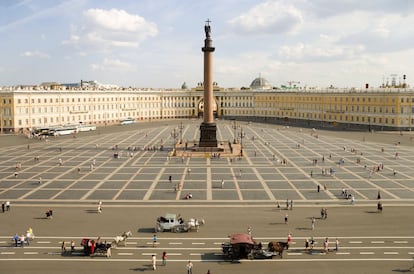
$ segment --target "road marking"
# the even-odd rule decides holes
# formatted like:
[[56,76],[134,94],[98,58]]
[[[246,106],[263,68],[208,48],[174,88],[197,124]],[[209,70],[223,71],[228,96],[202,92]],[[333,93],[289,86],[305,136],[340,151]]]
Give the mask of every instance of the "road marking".
[[371,255],[376,253],[373,252],[361,252],[358,254],[365,255]]
[[215,242],[212,244],[216,245],[220,245],[224,242]]
[[205,245],[205,243],[192,243],[192,245]]
[[168,244],[173,245],[181,245],[184,243],[180,242],[171,242]]
[[401,244],[408,243],[408,241],[394,241],[394,243]]
[[296,256],[302,255],[302,253],[287,253],[287,255],[291,255]]
[[347,243],[354,244],[359,244],[363,242],[361,241],[350,241]]
[[117,255],[124,256],[131,256],[134,254],[132,253],[117,253]]
[[201,256],[204,254],[200,253],[190,253],[190,256]]
[[125,244],[130,245],[135,245],[138,243],[136,242],[128,242]]
[[413,255],[414,253],[414,252],[408,252],[408,254]]
[[178,256],[182,255],[182,253],[168,253],[168,256]]
[[14,252],[1,252],[0,254],[3,255],[11,255],[16,253]]
[[376,244],[385,243],[385,241],[371,241],[371,243]]
[[6,241],[0,241],[1,245],[2,244],[6,243]]
[[348,255],[351,253],[349,252],[337,252],[334,254],[339,255]]
[[[38,241],[35,243],[40,244],[49,244],[52,242],[48,241]],[[61,243],[60,241],[59,243]]]
[[385,255],[397,255],[400,253],[396,252],[384,252]]
[[40,254],[37,252],[24,252],[24,254],[31,255]]
[[147,256],[151,256],[157,253],[155,252],[153,253],[142,253],[141,255]]

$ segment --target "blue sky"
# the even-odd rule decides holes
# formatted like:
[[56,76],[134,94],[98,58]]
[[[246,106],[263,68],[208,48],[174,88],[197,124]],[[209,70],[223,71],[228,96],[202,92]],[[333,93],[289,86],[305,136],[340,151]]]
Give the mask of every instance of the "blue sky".
[[366,83],[377,87],[392,74],[397,74],[397,80],[406,73],[408,85],[414,76],[414,0],[373,0],[369,1],[351,0],[217,0],[208,1],[180,0],[65,0],[0,0],[0,86],[35,84],[48,81],[66,83],[84,80],[96,80],[102,83],[123,86],[163,88],[179,88],[184,81],[190,88],[202,81],[204,24],[208,17],[211,21],[213,45],[217,48],[214,54],[214,80],[222,87],[237,87],[248,86],[254,78],[260,75],[268,80],[274,86],[286,85],[288,81],[298,81],[301,86],[316,87],[362,87]]

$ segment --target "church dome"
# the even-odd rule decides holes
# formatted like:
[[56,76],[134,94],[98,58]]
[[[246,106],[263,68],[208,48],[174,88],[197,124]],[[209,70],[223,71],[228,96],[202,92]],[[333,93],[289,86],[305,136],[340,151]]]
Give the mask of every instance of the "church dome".
[[272,85],[266,79],[261,77],[258,77],[254,79],[250,85],[250,88],[254,90],[261,89],[259,90],[263,90],[272,89]]

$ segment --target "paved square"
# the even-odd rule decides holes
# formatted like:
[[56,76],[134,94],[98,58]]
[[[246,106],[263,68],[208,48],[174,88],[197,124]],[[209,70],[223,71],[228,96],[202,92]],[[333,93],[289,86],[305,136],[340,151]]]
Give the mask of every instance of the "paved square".
[[[177,157],[168,158],[168,153],[173,147],[172,131],[178,124],[166,125],[158,122],[138,124],[130,127],[113,126],[79,134],[77,138],[67,137],[50,137],[48,141],[20,140],[21,136],[14,137],[17,144],[0,147],[0,199],[23,203],[35,201],[63,202],[67,201],[86,202],[101,200],[108,202],[164,202],[185,203],[184,196],[190,192],[193,196],[192,201],[216,202],[283,203],[288,199],[301,203],[329,202],[336,203],[348,202],[341,196],[342,188],[354,195],[358,202],[375,201],[379,190],[384,201],[399,203],[409,203],[414,201],[414,169],[414,150],[412,145],[404,146],[391,142],[375,143],[375,134],[367,133],[365,140],[340,138],[341,132],[336,133],[272,125],[239,122],[246,134],[243,140],[245,158],[212,157],[198,156],[190,151],[179,152]],[[218,136],[221,141],[232,141],[234,132],[231,122],[218,121]],[[199,120],[186,121],[182,140],[193,140],[199,133]],[[16,163],[21,163],[23,169],[15,171]],[[113,157],[115,152],[119,152],[120,158]],[[162,143],[165,149],[159,150]],[[34,160],[37,155],[41,160]]]

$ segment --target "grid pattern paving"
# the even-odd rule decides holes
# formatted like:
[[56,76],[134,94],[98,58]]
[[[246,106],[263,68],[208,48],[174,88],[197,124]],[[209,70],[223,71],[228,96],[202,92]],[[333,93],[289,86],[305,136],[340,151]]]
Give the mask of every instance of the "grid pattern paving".
[[[237,202],[283,202],[287,199],[302,202],[336,202],[345,200],[341,197],[342,188],[354,195],[357,201],[371,201],[376,199],[379,190],[383,200],[403,202],[414,202],[414,149],[393,144],[384,144],[330,137],[312,130],[251,123],[241,123],[245,132],[243,142],[245,158],[207,157],[194,154],[190,151],[180,152],[176,157],[168,158],[168,152],[173,147],[174,139],[171,133],[177,124],[157,126],[147,123],[129,127],[114,126],[112,132],[103,134],[99,131],[79,134],[78,138],[66,137],[51,138],[47,141],[30,141],[30,150],[25,144],[0,148],[0,200],[30,201],[51,201],[62,202],[103,200],[107,201],[130,202],[160,201],[171,202],[182,201],[185,194],[192,193],[192,201]],[[182,134],[182,140],[198,140],[200,121],[190,120],[185,122]],[[218,140],[231,142],[235,137],[231,122],[218,121]],[[23,166],[15,177],[15,166],[18,161]],[[379,165],[385,166],[381,171],[371,171]],[[119,160],[113,157],[116,150],[120,155]],[[158,149],[162,143],[165,147],[162,151]],[[33,160],[38,155],[39,161]],[[59,165],[60,158],[63,164]]]

